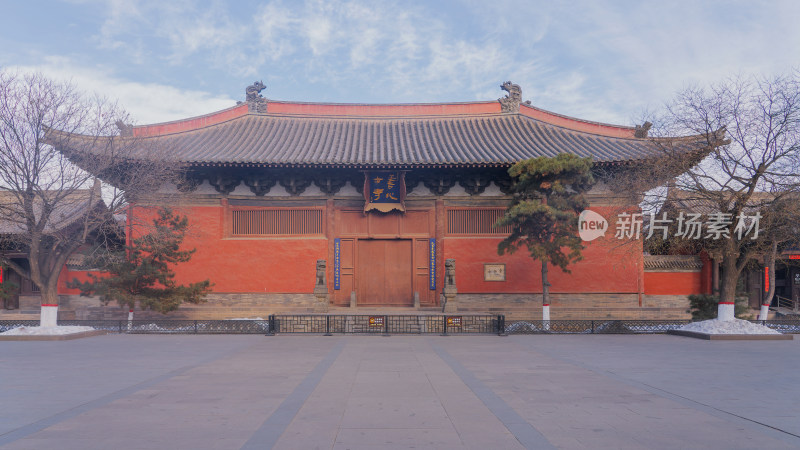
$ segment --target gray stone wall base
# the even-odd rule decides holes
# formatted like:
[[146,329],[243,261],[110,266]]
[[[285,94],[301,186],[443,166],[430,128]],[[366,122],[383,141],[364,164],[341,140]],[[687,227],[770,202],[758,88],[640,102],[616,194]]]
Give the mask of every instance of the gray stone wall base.
[[[551,319],[640,319],[647,320],[690,319],[688,296],[664,295],[644,295],[640,308],[637,294],[558,294],[551,294]],[[306,314],[323,312],[314,294],[268,294],[262,293],[234,294],[214,293],[207,297],[208,302],[198,305],[184,304],[178,310],[165,315],[155,312],[136,310],[135,319],[218,319],[267,317],[271,314]],[[505,314],[509,319],[524,318],[541,318],[542,310],[541,294],[473,294],[459,293],[447,314]],[[112,302],[106,306],[102,305],[98,298],[69,295],[60,298],[59,319],[66,320],[72,319],[87,320],[110,319],[127,319],[127,310]],[[39,296],[29,296],[20,299],[20,309],[13,311],[16,318],[29,316],[33,320],[39,317]],[[329,306],[327,313],[359,314],[362,308]],[[417,310],[413,308],[395,308],[398,314],[414,314]],[[441,306],[433,309],[441,311]]]

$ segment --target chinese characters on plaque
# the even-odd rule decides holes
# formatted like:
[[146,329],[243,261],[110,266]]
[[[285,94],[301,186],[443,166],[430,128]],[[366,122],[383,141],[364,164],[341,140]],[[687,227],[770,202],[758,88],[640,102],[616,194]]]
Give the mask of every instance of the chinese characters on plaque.
[[505,264],[495,263],[484,263],[484,281],[505,281]]
[[337,237],[334,241],[334,290],[341,290],[341,239]]
[[394,210],[405,211],[404,202],[406,193],[405,178],[405,172],[401,171],[367,171],[365,174],[365,181],[364,190],[365,204],[364,211],[377,210],[381,212],[388,212]]

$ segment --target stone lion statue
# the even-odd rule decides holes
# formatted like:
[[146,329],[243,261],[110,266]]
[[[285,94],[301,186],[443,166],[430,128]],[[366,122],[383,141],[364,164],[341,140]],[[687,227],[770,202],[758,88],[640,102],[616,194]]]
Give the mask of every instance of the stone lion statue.
[[326,283],[325,277],[326,273],[326,260],[317,260],[316,265],[316,286],[324,286]]
[[445,286],[455,286],[455,259],[445,259]]

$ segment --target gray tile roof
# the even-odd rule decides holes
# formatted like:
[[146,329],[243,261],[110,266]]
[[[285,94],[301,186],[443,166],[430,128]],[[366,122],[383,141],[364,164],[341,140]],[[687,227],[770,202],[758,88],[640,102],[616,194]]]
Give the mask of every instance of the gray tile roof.
[[[548,123],[520,114],[497,114],[386,117],[285,115],[277,114],[247,114],[219,123],[190,130],[143,138],[140,157],[156,148],[159,156],[173,161],[200,165],[369,167],[392,166],[418,167],[477,166],[507,166],[524,159],[568,153],[584,157],[591,156],[598,163],[624,162],[653,156],[659,152],[657,146],[648,139],[616,137],[575,130]],[[685,142],[688,151],[705,147],[704,142]]]
[[703,263],[700,257],[688,255],[644,255],[644,269],[647,271],[662,271],[666,272],[677,271],[700,271],[703,267]]
[[[37,194],[34,201],[34,213],[38,218],[42,209],[43,195],[49,201],[54,201],[54,208],[44,229],[45,234],[55,233],[67,227],[77,221],[90,210],[93,205],[102,204],[104,200],[98,195],[92,195],[92,189],[79,189],[65,194],[54,191],[44,191]],[[0,235],[26,234],[28,230],[25,221],[25,216],[22,212],[21,206],[14,193],[6,190],[0,190]],[[57,196],[58,200],[54,200]]]

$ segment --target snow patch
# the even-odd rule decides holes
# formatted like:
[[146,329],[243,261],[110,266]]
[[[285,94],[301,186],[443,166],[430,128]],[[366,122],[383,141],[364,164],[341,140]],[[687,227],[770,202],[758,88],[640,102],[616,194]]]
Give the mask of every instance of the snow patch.
[[744,320],[739,319],[725,320],[712,319],[704,321],[690,323],[680,328],[680,330],[711,334],[781,334],[781,333],[762,325],[757,324]]
[[40,336],[51,335],[66,335],[90,331],[94,331],[94,328],[86,326],[66,326],[44,327],[37,326],[31,327],[22,326],[0,333],[0,334],[5,336],[12,335],[19,335],[32,336],[36,335]]

